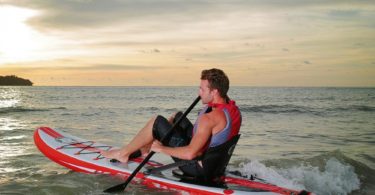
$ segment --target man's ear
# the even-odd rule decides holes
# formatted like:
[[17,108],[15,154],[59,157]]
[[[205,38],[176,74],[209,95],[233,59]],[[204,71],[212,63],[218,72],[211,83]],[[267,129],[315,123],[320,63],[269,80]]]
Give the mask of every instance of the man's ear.
[[215,95],[219,95],[219,93],[218,89],[214,89],[212,90]]

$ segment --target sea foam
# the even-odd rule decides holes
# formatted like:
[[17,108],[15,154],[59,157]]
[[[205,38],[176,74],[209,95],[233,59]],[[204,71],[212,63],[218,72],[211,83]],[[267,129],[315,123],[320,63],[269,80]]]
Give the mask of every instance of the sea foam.
[[268,182],[284,187],[294,189],[303,189],[316,193],[314,194],[335,195],[344,195],[360,188],[360,181],[352,166],[341,162],[333,157],[325,161],[325,166],[321,168],[314,166],[301,164],[301,165],[285,168],[268,167],[264,164],[257,160],[241,164],[241,172],[246,175],[254,175],[259,178],[266,180]]

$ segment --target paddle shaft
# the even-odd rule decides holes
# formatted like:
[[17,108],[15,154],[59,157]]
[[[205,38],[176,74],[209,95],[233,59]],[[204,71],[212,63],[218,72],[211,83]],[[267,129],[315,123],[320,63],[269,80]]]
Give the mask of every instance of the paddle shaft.
[[[127,179],[125,182],[109,188],[105,190],[104,191],[104,192],[109,193],[124,191],[127,186],[130,182],[142,168],[149,160],[155,153],[154,151],[151,151],[138,166],[133,172]],[[179,124],[188,114],[200,100],[200,96],[198,96],[195,100],[190,106],[169,130],[167,134],[160,140],[163,143],[173,132],[173,131]]]

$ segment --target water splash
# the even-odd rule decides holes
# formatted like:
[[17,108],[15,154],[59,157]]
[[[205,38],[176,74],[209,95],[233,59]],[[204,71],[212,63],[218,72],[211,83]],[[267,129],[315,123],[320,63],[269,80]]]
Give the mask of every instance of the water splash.
[[312,191],[317,194],[334,195],[340,194],[344,195],[360,188],[360,181],[352,166],[341,162],[334,157],[332,157],[325,162],[325,166],[322,168],[317,167],[319,166],[303,165],[303,164],[286,168],[267,167],[266,165],[259,161],[252,161],[241,165],[242,169],[241,172],[247,175],[254,175],[267,181],[274,184],[288,188]]

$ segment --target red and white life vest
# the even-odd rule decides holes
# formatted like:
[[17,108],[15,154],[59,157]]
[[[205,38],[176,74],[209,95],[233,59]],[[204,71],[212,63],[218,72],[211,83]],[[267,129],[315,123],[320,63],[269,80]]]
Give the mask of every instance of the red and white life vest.
[[201,116],[206,113],[210,112],[212,108],[220,109],[224,112],[226,119],[226,126],[220,131],[212,136],[209,143],[208,147],[214,147],[224,143],[239,133],[240,128],[242,120],[241,114],[238,108],[233,100],[231,100],[226,104],[216,104],[210,103],[204,108],[203,108],[199,114],[198,118],[194,124],[193,135],[196,133],[198,125],[200,121]]

